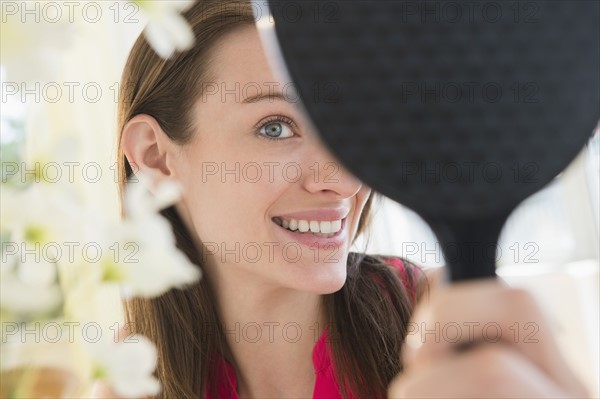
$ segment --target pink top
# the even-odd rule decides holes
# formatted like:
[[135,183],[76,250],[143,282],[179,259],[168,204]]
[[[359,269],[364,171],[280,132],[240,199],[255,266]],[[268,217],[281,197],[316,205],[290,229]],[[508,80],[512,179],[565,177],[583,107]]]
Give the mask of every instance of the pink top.
[[[315,345],[312,352],[312,359],[316,377],[313,393],[313,398],[341,399],[342,397],[332,365],[331,359],[327,344],[328,340],[328,330],[326,326],[324,331]],[[219,384],[219,399],[238,399],[235,372],[231,364],[221,357],[222,365],[215,364],[224,372],[219,380],[224,381],[230,380],[232,389],[230,390],[228,384],[216,382]],[[399,272],[403,284],[409,291],[412,303],[414,303],[416,296],[416,291],[409,288],[410,286],[407,274],[405,270],[404,264],[400,258],[392,258],[385,260],[389,265],[397,268]],[[206,399],[213,399],[208,393]]]

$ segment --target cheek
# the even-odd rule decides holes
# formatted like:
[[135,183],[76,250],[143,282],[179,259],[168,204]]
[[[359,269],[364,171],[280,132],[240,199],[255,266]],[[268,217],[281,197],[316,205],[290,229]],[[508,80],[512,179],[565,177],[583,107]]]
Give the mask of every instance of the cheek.
[[356,215],[355,219],[353,223],[351,236],[355,239],[358,230],[359,224],[360,219],[364,211],[365,206],[371,193],[371,189],[367,187],[363,186],[356,196],[356,204],[355,202],[356,210],[355,209]]
[[256,168],[248,168],[244,171],[242,162],[238,162],[239,168],[227,165],[227,169],[222,171],[220,163],[207,165],[196,165],[198,173],[188,175],[182,182],[184,194],[183,199],[194,227],[201,241],[220,242],[238,242],[242,245],[247,242],[262,239],[270,222],[269,213],[270,206],[280,198],[287,186],[279,180],[270,181],[264,175],[262,179],[256,179]]
[[363,186],[357,194],[357,209],[362,213],[370,195],[371,195],[372,191],[370,188],[363,185]]

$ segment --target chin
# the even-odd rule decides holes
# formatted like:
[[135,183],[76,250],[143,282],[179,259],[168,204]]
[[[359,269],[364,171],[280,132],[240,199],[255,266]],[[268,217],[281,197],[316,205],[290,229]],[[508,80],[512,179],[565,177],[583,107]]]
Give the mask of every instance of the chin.
[[346,281],[347,273],[345,261],[342,268],[339,264],[315,264],[319,270],[315,270],[311,273],[306,273],[303,275],[301,280],[296,280],[294,286],[300,291],[323,295],[330,294],[338,291],[342,288]]
[[331,283],[326,286],[318,287],[320,288],[318,292],[319,294],[324,295],[331,294],[336,292],[342,289],[346,281],[345,275],[344,278],[336,281],[332,281]]
[[345,282],[345,279],[341,281],[334,281],[326,283],[311,284],[304,286],[296,286],[292,287],[300,291],[320,295],[325,295],[334,293],[342,289]]

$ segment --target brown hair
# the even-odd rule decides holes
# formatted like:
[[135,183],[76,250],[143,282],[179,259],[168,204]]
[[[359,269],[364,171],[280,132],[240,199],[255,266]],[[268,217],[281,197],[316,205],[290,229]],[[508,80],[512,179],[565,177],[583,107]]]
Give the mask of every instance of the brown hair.
[[[344,397],[385,397],[388,383],[402,370],[400,353],[412,307],[407,291],[398,277],[385,263],[383,257],[349,253],[347,279],[342,289],[332,294],[324,295],[324,308],[333,333],[330,345],[335,372]],[[136,115],[146,114],[155,118],[165,133],[175,142],[184,143],[193,135],[192,107],[202,94],[203,83],[209,81],[209,52],[217,39],[236,28],[255,23],[249,1],[217,1],[197,1],[194,6],[183,14],[192,28],[196,38],[194,47],[167,60],[159,58],[140,35],[131,51],[122,76],[118,112],[119,140],[126,123]],[[158,298],[135,298],[124,303],[126,319],[133,331],[146,335],[156,344],[159,353],[156,374],[162,385],[162,391],[156,398],[198,398],[211,388],[211,397],[217,397],[215,385],[207,382],[217,380],[219,369],[210,366],[216,352],[234,365],[217,312],[213,292],[207,278],[185,289],[173,289]],[[202,256],[174,206],[160,212],[172,225],[178,246],[198,268],[202,268]],[[121,194],[124,184],[134,172],[119,145],[118,154]],[[373,199],[371,194],[360,218],[357,236],[366,228]],[[412,268],[406,267],[411,288],[416,287],[416,275]]]

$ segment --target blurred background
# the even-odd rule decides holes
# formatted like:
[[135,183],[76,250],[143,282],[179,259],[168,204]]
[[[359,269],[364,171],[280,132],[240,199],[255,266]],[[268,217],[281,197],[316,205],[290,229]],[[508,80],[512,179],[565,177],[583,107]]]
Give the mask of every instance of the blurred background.
[[[75,8],[70,22],[65,14],[58,20],[50,8],[35,22],[35,8],[27,19],[32,21],[26,31],[31,37],[20,35],[17,44],[5,42],[10,27],[6,20],[7,10],[3,1],[1,63],[2,97],[0,117],[0,149],[2,161],[2,178],[5,183],[7,163],[39,159],[50,149],[57,149],[71,161],[97,165],[101,173],[95,178],[75,179],[78,192],[112,218],[119,213],[116,179],[116,106],[120,77],[129,49],[146,24],[147,18],[128,2],[100,1],[89,7]],[[539,298],[554,326],[563,352],[573,368],[597,397],[600,393],[599,303],[600,153],[600,134],[597,128],[588,144],[571,165],[543,190],[528,199],[514,212],[503,231],[497,258],[499,275],[512,285],[526,288]],[[428,226],[413,212],[386,198],[380,198],[370,232],[355,244],[355,250],[365,249],[371,253],[401,256],[425,267],[441,267],[444,263],[442,251]],[[122,318],[118,292],[106,292],[101,302],[102,313],[108,325]],[[34,46],[17,58],[12,54],[32,42]],[[521,330],[524,335],[534,330]]]

